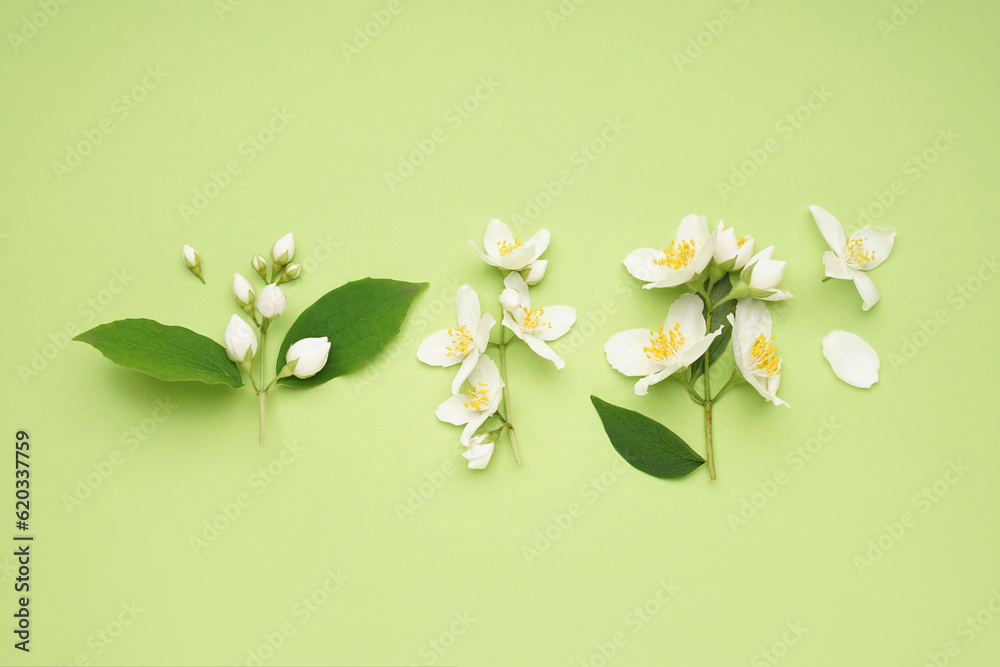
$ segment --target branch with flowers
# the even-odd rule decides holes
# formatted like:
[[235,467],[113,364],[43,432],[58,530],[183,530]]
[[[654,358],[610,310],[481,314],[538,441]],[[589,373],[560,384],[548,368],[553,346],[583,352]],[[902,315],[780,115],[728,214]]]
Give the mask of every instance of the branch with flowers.
[[[641,414],[592,397],[592,401],[616,450],[633,466],[657,477],[670,478],[685,476],[707,462],[711,480],[717,479],[713,444],[713,408],[725,392],[737,384],[747,383],[772,405],[789,405],[776,396],[782,367],[772,332],[772,318],[765,303],[787,299],[793,295],[778,288],[786,262],[773,259],[773,245],[754,254],[754,238],[737,236],[732,228],[725,228],[722,222],[710,233],[705,216],[689,215],[682,220],[674,238],[664,250],[645,248],[630,253],[623,262],[631,275],[645,282],[644,289],[681,288],[688,290],[669,306],[664,324],[657,329],[635,328],[616,334],[604,345],[608,363],[622,374],[639,378],[634,387],[635,395],[646,395],[651,386],[673,376],[684,386],[690,399],[704,412],[705,458],[671,430]],[[711,385],[711,369],[730,348],[735,369],[723,386],[714,391]]]
[[[300,314],[284,337],[277,353],[273,377],[267,378],[265,348],[270,325],[285,313],[287,300],[282,286],[301,276],[302,265],[292,262],[295,251],[294,237],[290,232],[272,246],[270,263],[260,254],[254,255],[249,265],[264,284],[258,293],[248,279],[239,273],[233,275],[232,292],[239,307],[251,320],[253,327],[239,314],[232,315],[224,334],[224,346],[185,327],[165,325],[151,319],[128,319],[102,324],[73,339],[90,344],[115,363],[165,381],[194,381],[248,389],[257,396],[260,446],[265,444],[267,394],[278,386],[313,387],[349,372],[377,355],[397,334],[412,301],[428,284],[368,278],[347,283],[325,294]],[[186,267],[205,284],[201,255],[193,247],[185,245],[181,256]]]
[[[484,251],[477,250],[485,263],[500,270],[503,275],[503,288],[498,297],[502,325],[496,341],[490,337],[498,319],[489,313],[483,313],[478,295],[470,285],[461,285],[456,294],[456,326],[430,335],[418,347],[417,358],[428,365],[445,367],[460,366],[451,384],[452,395],[438,406],[436,414],[441,421],[464,427],[460,439],[470,469],[484,469],[493,455],[496,441],[506,430],[517,466],[521,465],[512,416],[507,359],[508,348],[518,340],[523,341],[529,349],[561,369],[565,364],[548,343],[566,334],[575,322],[576,310],[569,306],[532,307],[529,287],[537,285],[545,275],[548,261],[539,258],[549,246],[549,230],[542,229],[524,243],[515,238],[509,228],[497,218],[488,222],[484,237]],[[499,368],[487,352],[494,347],[500,363]],[[470,387],[463,392],[462,387],[467,381]]]

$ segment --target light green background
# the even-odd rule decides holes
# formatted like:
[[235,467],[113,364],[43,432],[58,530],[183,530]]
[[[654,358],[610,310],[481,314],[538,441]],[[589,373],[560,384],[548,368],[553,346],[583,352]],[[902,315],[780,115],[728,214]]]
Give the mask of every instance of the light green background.
[[[0,557],[5,664],[241,664],[286,622],[295,630],[265,664],[604,665],[598,644],[625,638],[607,665],[755,665],[773,644],[789,665],[920,665],[955,640],[954,665],[989,665],[1000,659],[1000,618],[970,634],[959,625],[985,607],[1000,584],[996,384],[999,280],[990,264],[1000,240],[995,218],[999,9],[993,2],[905,2],[892,33],[893,2],[563,3],[566,21],[553,22],[558,3],[243,2],[222,16],[207,2],[69,2],[24,42],[10,42],[46,3],[16,0],[0,8],[3,152],[0,260],[5,268],[2,421],[8,448],[19,427],[31,432],[33,488],[32,653],[11,649],[12,557]],[[602,345],[615,331],[660,323],[673,294],[642,291],[620,263],[629,250],[668,243],[681,217],[693,211],[724,220],[788,261],[784,284],[797,298],[774,311],[787,410],[770,407],[744,386],[733,390],[715,410],[719,482],[702,469],[680,481],[661,481],[620,465],[589,402],[591,393],[662,420],[702,451],[701,416],[676,382],[663,383],[643,399],[604,360]],[[66,344],[59,332],[132,316],[191,327],[219,341],[233,308],[230,277],[289,230],[310,275],[288,289],[289,310],[273,329],[282,335],[300,309],[344,281],[369,275],[428,282],[396,344],[376,364],[316,389],[272,394],[267,448],[257,448],[254,399],[226,388],[163,383],[114,366],[85,344]],[[464,469],[457,428],[438,422],[433,409],[447,396],[451,372],[420,365],[414,354],[419,339],[453,322],[453,289],[467,281],[491,304],[500,280],[472,251],[490,217],[523,218],[520,237],[550,228],[549,275],[533,292],[537,304],[573,304],[580,314],[575,336],[553,344],[568,362],[561,372],[521,347],[511,352],[511,397],[525,466],[518,470],[505,443],[484,472]],[[892,258],[872,274],[884,300],[866,314],[851,284],[821,281],[824,244],[806,207],[820,203],[849,226],[897,179],[897,195],[876,222],[899,230]],[[868,392],[838,382],[821,354],[820,338],[834,328],[863,335],[882,355],[882,380]],[[253,502],[198,555],[188,541],[242,492]],[[114,129],[61,181],[52,165],[107,117]],[[124,461],[71,513],[63,498],[117,450]],[[445,140],[394,190],[384,175],[435,133]],[[293,607],[338,570],[350,578],[304,623]],[[233,160],[241,171],[188,222],[180,210]],[[718,185],[771,138],[779,148],[732,194]],[[303,449],[260,494],[250,478],[294,439]],[[294,116],[253,159],[240,145],[268,125],[276,108]],[[948,472],[951,461],[969,468],[932,506],[914,498]],[[166,74],[123,119],[118,99],[142,84],[149,66]],[[13,533],[12,454],[3,455],[3,534]],[[349,59],[342,48],[380,12],[392,20]],[[132,601],[144,610],[109,646],[97,638]],[[179,262],[184,242],[201,250],[208,286],[202,286]],[[624,126],[593,160],[580,153],[611,121]],[[880,538],[892,547],[861,574],[855,560]],[[569,184],[536,211],[527,206],[566,170]],[[729,525],[745,500],[762,505],[744,526]],[[884,532],[907,511],[916,519],[898,540]],[[789,477],[772,497],[752,496],[780,471]],[[546,530],[558,537],[535,559],[524,556]],[[827,440],[803,467],[788,452]],[[121,437],[144,426],[152,432],[133,452]],[[402,521],[397,508],[421,492],[430,497]],[[158,398],[178,406],[164,423],[152,422]],[[681,587],[667,603],[655,601],[661,580]],[[119,294],[107,290],[116,270],[132,278]],[[956,138],[935,156],[935,137],[950,128]],[[935,163],[914,173],[912,159],[926,150]],[[679,68],[688,40],[706,45]],[[832,95],[806,112],[814,87]],[[569,528],[557,524],[576,502],[581,508]],[[809,629],[793,645],[786,623]],[[438,489],[421,485],[451,465]],[[449,109],[464,102],[477,109],[463,118]],[[790,133],[786,113],[808,118]],[[37,353],[38,375],[21,378]],[[656,610],[639,623],[635,606]]]

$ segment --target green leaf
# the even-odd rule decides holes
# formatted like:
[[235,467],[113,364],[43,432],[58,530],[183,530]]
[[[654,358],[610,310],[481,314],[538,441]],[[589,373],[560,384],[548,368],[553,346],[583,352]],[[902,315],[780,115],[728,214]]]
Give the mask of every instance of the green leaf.
[[323,369],[314,376],[304,379],[291,376],[278,381],[290,386],[307,387],[319,385],[350,371],[375,357],[397,334],[412,302],[429,283],[411,283],[385,279],[364,278],[341,286],[329,292],[300,314],[287,333],[281,345],[276,365],[276,374],[284,367],[287,350],[297,340],[314,337],[327,337],[331,343],[329,358]]
[[[713,312],[711,318],[711,331],[715,331],[722,325],[722,332],[712,342],[708,351],[710,365],[719,359],[731,344],[732,326],[728,320],[728,315],[735,311],[736,301],[730,300],[718,306]],[[728,273],[713,285],[710,295],[711,300],[715,303],[724,298],[730,291],[732,286]],[[704,355],[691,364],[692,384],[704,373]],[[707,316],[707,303],[703,308],[703,315]]]
[[591,399],[603,423],[606,432],[612,444],[621,456],[631,465],[641,471],[660,478],[678,478],[689,474],[705,462],[703,458],[693,450],[678,436],[661,424],[639,413],[610,404],[592,395]]
[[183,327],[165,325],[149,319],[126,319],[100,325],[77,336],[73,340],[88,343],[116,364],[145,373],[158,379],[170,381],[198,381],[210,384],[224,384],[237,388],[243,384],[239,367],[228,358],[225,348],[217,342]]

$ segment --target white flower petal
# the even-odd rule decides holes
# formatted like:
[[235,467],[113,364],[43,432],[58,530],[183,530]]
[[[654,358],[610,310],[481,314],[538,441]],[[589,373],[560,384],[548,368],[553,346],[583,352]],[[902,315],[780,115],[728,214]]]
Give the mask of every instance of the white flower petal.
[[669,273],[665,278],[643,285],[644,289],[673,287],[684,284],[691,280],[696,273],[690,265],[686,267],[675,271],[668,269]]
[[493,413],[493,411],[487,411],[474,411],[474,414],[464,428],[460,438],[461,444],[468,446],[475,433],[482,425]]
[[843,254],[846,246],[846,241],[843,227],[839,221],[830,213],[824,209],[816,205],[811,205],[809,208],[823,237],[832,251],[839,256]]
[[539,283],[543,278],[546,272],[548,260],[537,260],[537,259],[528,266],[528,274],[524,278],[526,284],[530,286]]
[[852,270],[852,278],[857,289],[863,300],[863,310],[867,311],[879,301],[881,297],[879,291],[870,277],[862,271],[858,270]]
[[679,242],[688,241],[692,241],[698,244],[704,244],[709,236],[708,224],[706,216],[693,214],[684,217],[679,224],[675,238]]
[[488,255],[483,253],[475,244],[473,241],[469,241],[469,244],[473,247],[483,260],[486,264],[493,266],[499,266],[498,262],[494,259]]
[[713,257],[716,241],[716,235],[713,231],[697,250],[694,256],[690,261],[686,267],[690,269],[692,276],[703,272]]
[[514,333],[516,337],[523,339],[525,335],[519,323],[513,318],[509,312],[505,311],[503,315],[502,326],[503,326],[509,329]]
[[565,365],[564,361],[543,341],[533,335],[524,335],[523,340],[535,353],[544,358],[552,361],[555,365],[557,369],[562,369]]
[[482,434],[472,437],[468,445],[467,450],[461,454],[468,460],[468,467],[471,469],[482,469],[486,467],[490,460],[495,448],[495,441],[491,440],[484,442],[483,441],[489,434]]
[[656,372],[646,376],[637,381],[634,387],[634,391],[636,395],[646,395],[650,386],[659,382],[665,379],[681,368],[681,365],[675,363],[667,366]]
[[464,405],[468,397],[463,394],[459,395],[453,395],[441,403],[436,410],[436,416],[442,421],[455,425],[462,425],[467,423],[471,419],[478,414],[477,411],[468,408]]
[[517,272],[512,272],[505,277],[504,282],[505,287],[513,289],[520,295],[520,307],[530,308],[530,303],[529,288],[522,277]]
[[454,365],[462,361],[463,357],[452,353],[448,348],[452,346],[453,337],[448,330],[442,330],[434,333],[424,339],[417,351],[417,356],[420,361],[429,365],[447,367]]
[[825,267],[825,276],[832,278],[846,280],[853,280],[851,271],[840,257],[831,250],[824,252],[822,259]]
[[704,355],[713,342],[721,333],[722,329],[721,326],[716,331],[706,335],[703,335],[692,344],[689,345],[680,352],[678,362],[682,367],[687,366],[693,363],[699,358]]
[[545,341],[555,340],[568,332],[576,320],[576,312],[574,308],[566,306],[551,306],[543,309],[539,324],[539,332],[534,334],[539,339]]
[[550,232],[546,229],[541,229],[532,236],[525,244],[525,246],[532,246],[534,249],[534,254],[531,260],[533,263],[542,254],[545,252],[550,242]]
[[482,355],[470,375],[470,383],[474,385],[481,382],[486,384],[491,390],[505,386],[500,377],[499,371],[494,361],[486,355]]
[[874,258],[865,264],[863,270],[870,270],[878,266],[887,259],[893,247],[896,230],[892,228],[879,228],[871,226],[867,226],[852,235],[851,239],[862,239],[862,247],[874,254]]
[[662,365],[649,358],[643,348],[650,345],[653,332],[646,329],[633,329],[617,333],[608,340],[604,348],[608,362],[615,369],[627,376],[644,376],[662,368]]
[[855,334],[839,330],[831,332],[822,339],[823,353],[838,378],[853,386],[861,388],[870,388],[879,378],[880,361],[878,355],[871,345]]
[[481,318],[474,335],[476,347],[480,352],[484,352],[488,346],[491,330],[496,323],[494,316],[490,313],[486,313]]
[[664,332],[672,329],[675,324],[680,324],[679,331],[688,341],[695,340],[704,335],[706,330],[706,321],[703,314],[704,302],[699,295],[685,294],[677,298],[670,306],[663,326]]
[[481,311],[480,302],[477,294],[472,287],[466,284],[459,287],[456,294],[456,318],[459,327],[465,326],[469,328],[470,333],[474,332],[479,325],[481,316]]
[[713,258],[717,264],[722,264],[736,257],[740,248],[737,241],[735,233],[732,227],[723,229],[724,222],[720,221],[716,229],[716,240]]
[[514,245],[514,237],[508,226],[498,219],[495,218],[488,221],[484,236],[484,250],[486,254],[496,262],[499,263],[501,259],[499,249],[501,245]]
[[792,293],[782,290],[774,290],[766,296],[760,298],[760,300],[765,301],[779,301],[789,299],[793,297]]
[[459,394],[462,385],[469,377],[472,371],[478,363],[481,353],[477,348],[472,348],[462,360],[462,364],[458,372],[453,380],[451,389],[453,394]]
[[643,248],[631,252],[623,261],[624,265],[632,276],[640,280],[648,282],[656,282],[666,279],[671,273],[671,269],[665,265],[660,266],[657,262],[663,258],[664,254],[662,250]]
[[533,244],[529,242],[508,251],[499,261],[500,267],[512,271],[519,271],[527,267],[536,258],[538,254]]

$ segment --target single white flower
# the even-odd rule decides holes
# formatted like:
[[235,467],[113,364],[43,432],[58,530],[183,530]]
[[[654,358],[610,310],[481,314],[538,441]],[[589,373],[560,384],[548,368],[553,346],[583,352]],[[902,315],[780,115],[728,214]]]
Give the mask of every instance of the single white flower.
[[627,376],[642,376],[635,385],[635,392],[638,396],[647,394],[649,386],[661,381],[677,371],[689,365],[705,354],[714,339],[721,333],[722,327],[714,332],[706,334],[706,321],[703,314],[704,302],[698,295],[684,294],[672,303],[662,327],[657,331],[638,328],[617,333],[608,340],[604,348],[608,361],[612,367]]
[[532,286],[540,282],[544,277],[547,267],[548,260],[537,260],[529,265],[527,274],[524,278],[527,285]]
[[286,299],[282,291],[278,285],[272,283],[265,286],[258,297],[256,305],[259,313],[265,318],[269,320],[274,319],[280,316],[284,313],[286,306]]
[[478,295],[470,285],[461,285],[456,294],[456,310],[457,328],[439,331],[425,338],[417,350],[418,359],[427,364],[436,366],[449,367],[461,362],[461,366],[452,383],[452,393],[457,394],[462,385],[476,366],[480,357],[488,346],[491,329],[497,323],[491,314],[482,314]]
[[877,353],[872,346],[855,334],[843,331],[831,331],[822,341],[823,353],[837,376],[846,383],[859,388],[869,388],[879,380],[880,361]]
[[461,454],[468,460],[468,467],[471,469],[482,469],[486,467],[489,462],[494,451],[496,436],[495,432],[489,432],[473,436],[467,446],[467,451]]
[[716,241],[716,232],[709,233],[705,216],[689,215],[681,220],[674,239],[665,250],[660,250],[647,248],[635,250],[626,257],[624,263],[629,273],[636,278],[647,282],[643,287],[647,289],[682,285],[703,272],[714,254]]
[[255,293],[251,285],[247,279],[237,272],[234,276],[232,287],[234,296],[240,306],[246,308],[254,303]]
[[255,272],[263,279],[266,280],[267,268],[266,259],[257,253],[251,260],[251,266]]
[[331,343],[327,337],[313,337],[299,340],[291,345],[286,354],[286,364],[294,364],[290,373],[297,377],[304,379],[312,376],[319,372],[327,363],[331,347]]
[[852,280],[863,300],[863,310],[867,311],[880,300],[880,294],[873,282],[864,272],[879,266],[890,254],[896,233],[896,229],[867,226],[854,233],[849,239],[845,239],[845,234],[842,224],[830,213],[817,205],[811,205],[810,210],[825,240],[831,249],[825,252],[822,259],[825,267],[825,275],[830,278]]
[[768,301],[777,301],[790,298],[794,296],[785,290],[776,289],[782,278],[786,262],[772,259],[774,246],[770,246],[751,257],[741,272],[741,281],[748,285],[749,295],[753,298]]
[[724,271],[739,271],[744,268],[753,254],[754,238],[747,236],[736,236],[733,227],[724,228],[724,223],[720,221],[716,229],[716,240],[713,259]]
[[782,405],[789,407],[787,403],[776,396],[780,380],[781,360],[777,354],[772,333],[772,322],[770,313],[763,302],[752,298],[743,298],[737,304],[735,313],[727,316],[733,327],[732,344],[736,365],[747,382],[762,396],[776,405]]
[[293,234],[288,233],[276,242],[272,248],[271,254],[273,260],[276,264],[283,265],[289,263],[293,257],[295,248]]
[[512,233],[508,226],[497,219],[492,219],[488,222],[484,237],[484,252],[479,251],[474,242],[469,241],[487,264],[506,270],[517,271],[530,267],[547,248],[551,236],[547,229],[540,230],[525,243],[520,242]]
[[473,433],[498,409],[502,396],[503,383],[496,365],[490,357],[482,354],[469,376],[470,389],[464,394],[453,395],[440,404],[436,411],[436,416],[442,421],[456,425],[465,425],[461,438],[462,445],[470,446]]
[[510,273],[504,280],[505,287],[516,291],[519,298],[518,306],[511,311],[504,311],[503,325],[524,341],[534,352],[546,359],[552,360],[558,370],[565,366],[564,361],[544,342],[557,339],[569,331],[576,318],[576,312],[574,308],[566,306],[555,306],[544,308],[531,308],[528,286],[518,273]]
[[236,363],[248,362],[255,356],[258,344],[256,335],[251,327],[240,316],[233,314],[226,329],[224,339],[228,358]]

